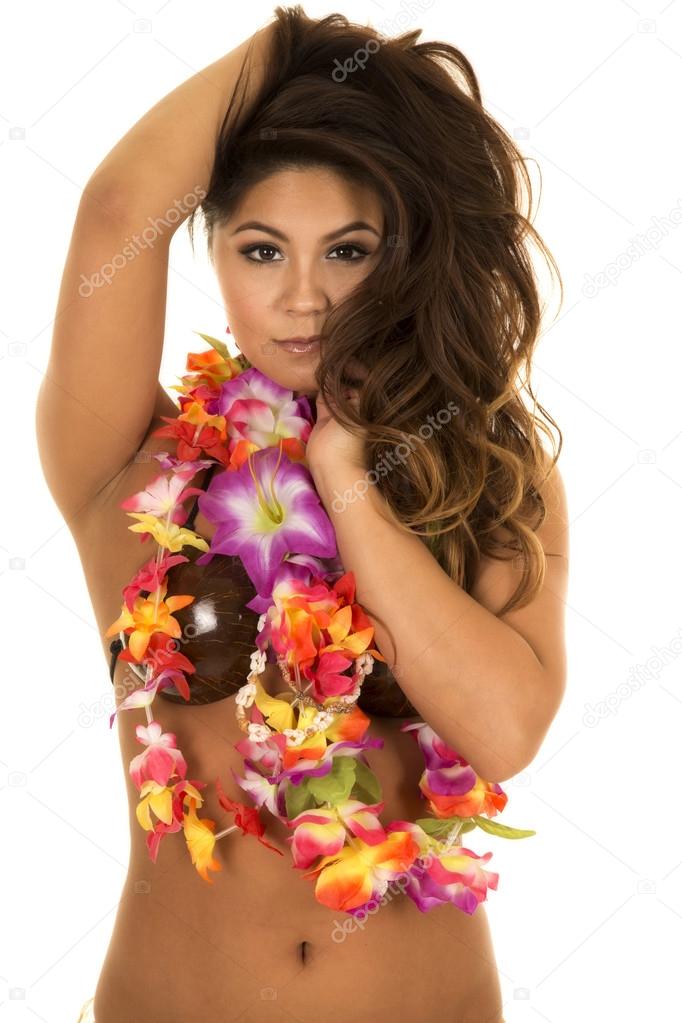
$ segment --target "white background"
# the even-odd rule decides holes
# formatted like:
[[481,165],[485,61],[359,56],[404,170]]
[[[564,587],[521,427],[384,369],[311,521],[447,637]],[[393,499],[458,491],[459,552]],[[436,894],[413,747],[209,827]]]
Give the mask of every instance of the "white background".
[[[682,2],[500,2],[409,4],[382,2],[303,5],[310,16],[338,11],[393,34],[420,25],[423,39],[443,38],[464,50],[478,74],[486,107],[514,135],[528,160],[540,205],[535,224],[558,260],[567,292],[556,320],[556,296],[545,296],[551,312],[536,356],[534,386],[565,435],[560,465],[570,501],[571,565],[567,612],[569,676],[565,701],[532,767],[503,786],[509,797],[503,822],[537,830],[537,836],[513,843],[478,835],[472,848],[491,851],[501,881],[487,902],[509,1023],[682,1019],[678,1001],[682,898],[679,804],[681,638],[678,535],[682,500],[679,300],[682,260],[679,98],[682,81]],[[117,736],[109,727],[111,688],[75,545],[43,481],[34,436],[34,405],[49,351],[60,278],[79,198],[89,176],[111,147],[150,106],[192,74],[234,47],[270,17],[274,3],[64,1],[4,5],[0,38],[0,166],[3,184],[0,338],[4,455],[0,573],[3,630],[0,789],[3,924],[0,954],[0,1020],[75,1021],[82,1002],[93,992],[110,935],[127,861],[128,821]],[[225,318],[214,275],[205,257],[199,222],[195,260],[184,228],[173,238],[162,381],[174,385],[199,330],[224,338]],[[610,269],[610,284],[595,287],[595,276]]]

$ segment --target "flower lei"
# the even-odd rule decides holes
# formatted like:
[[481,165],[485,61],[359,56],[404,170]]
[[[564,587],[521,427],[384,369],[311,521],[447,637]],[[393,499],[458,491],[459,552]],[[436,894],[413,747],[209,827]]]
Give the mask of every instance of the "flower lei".
[[[163,836],[182,830],[193,863],[202,879],[223,867],[213,854],[216,841],[238,828],[282,856],[281,851],[266,841],[259,810],[264,807],[294,833],[288,840],[295,868],[306,870],[320,860],[304,877],[316,879],[314,897],[328,908],[358,916],[377,904],[392,881],[424,912],[448,902],[471,915],[490,889],[496,889],[499,875],[484,868],[492,853],[479,856],[462,846],[462,834],[476,827],[501,837],[518,838],[536,834],[490,821],[508,802],[500,784],[485,781],[424,722],[406,723],[400,728],[415,737],[426,763],[418,786],[432,816],[381,824],[381,786],[366,760],[365,750],[383,747],[383,740],[365,737],[371,721],[356,704],[363,680],[381,654],[370,646],[375,630],[355,598],[355,577],[338,562],[334,528],[323,507],[305,463],[305,446],[314,422],[309,404],[258,371],[242,356],[231,358],[225,343],[200,333],[211,349],[188,355],[179,398],[181,413],[155,434],[177,439],[176,456],[164,452],[155,456],[169,475],[162,475],[120,504],[136,522],[128,528],[156,541],[157,551],[124,588],[121,614],[104,635],[119,634],[126,647],[120,655],[144,681],[110,716],[110,728],[118,711],[145,707],[148,726],[137,725],[136,738],[146,749],[130,761],[129,773],[140,795],[136,813],[153,863]],[[235,696],[236,716],[245,738],[234,746],[244,758],[244,777],[231,773],[256,807],[229,799],[215,779],[220,806],[234,814],[234,824],[215,834],[215,821],[197,816],[206,782],[187,779],[187,764],[173,734],[165,731],[149,709],[158,691],[173,685],[186,701],[191,697],[186,677],[196,668],[174,645],[182,630],[173,613],[195,600],[193,595],[166,596],[168,569],[189,558],[177,553],[188,544],[204,552],[196,561],[202,565],[218,554],[238,554],[258,594],[246,606],[260,614],[249,676]],[[181,502],[192,494],[203,494],[198,506],[217,527],[211,543],[183,525],[188,515]],[[277,662],[291,691],[269,696],[258,679],[268,662]],[[205,491],[187,485],[196,473],[217,461],[224,467]]]

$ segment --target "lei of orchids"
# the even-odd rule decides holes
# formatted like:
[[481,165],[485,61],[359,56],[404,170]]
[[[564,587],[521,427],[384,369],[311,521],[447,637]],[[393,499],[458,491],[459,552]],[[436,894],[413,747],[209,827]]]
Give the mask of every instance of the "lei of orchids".
[[[363,680],[381,654],[370,647],[375,631],[355,596],[355,579],[338,561],[334,528],[322,505],[306,462],[306,443],[314,422],[309,404],[256,369],[242,356],[232,358],[224,342],[200,333],[211,349],[188,355],[179,398],[181,413],[155,434],[177,439],[176,454],[155,454],[165,471],[145,488],[120,504],[136,522],[128,528],[156,541],[157,551],[124,588],[122,611],[105,636],[119,635],[125,647],[121,654],[145,684],[122,701],[110,719],[110,728],[118,711],[145,707],[148,724],[136,726],[136,737],[145,749],[131,760],[128,771],[140,797],[136,812],[153,863],[164,835],[182,830],[193,863],[202,879],[223,867],[214,856],[215,841],[239,828],[282,856],[265,838],[259,810],[264,807],[294,833],[288,837],[294,867],[310,871],[302,876],[315,879],[315,898],[330,909],[359,915],[374,907],[394,881],[423,912],[448,902],[471,915],[500,877],[484,868],[492,853],[480,856],[461,846],[461,834],[476,827],[504,838],[519,838],[535,834],[490,821],[508,802],[500,785],[485,781],[423,721],[401,726],[416,739],[426,764],[418,786],[432,816],[381,824],[381,786],[366,761],[365,750],[383,747],[383,740],[365,737],[371,721],[356,704]],[[157,692],[169,686],[189,701],[187,678],[195,666],[176,646],[182,630],[173,613],[195,600],[193,595],[166,596],[168,569],[189,559],[178,553],[186,544],[203,551],[196,564],[205,564],[217,555],[238,555],[257,592],[246,606],[260,614],[249,676],[235,696],[236,717],[245,736],[235,747],[244,759],[244,777],[233,775],[254,806],[231,800],[215,780],[220,806],[234,814],[234,824],[215,834],[215,820],[198,817],[205,782],[187,779],[187,764],[172,732],[165,732],[150,710]],[[182,501],[197,493],[202,513],[217,526],[211,543],[183,525],[188,515]],[[258,680],[268,661],[278,664],[290,690],[271,697]],[[199,470],[218,461],[224,468],[204,490],[187,485]]]

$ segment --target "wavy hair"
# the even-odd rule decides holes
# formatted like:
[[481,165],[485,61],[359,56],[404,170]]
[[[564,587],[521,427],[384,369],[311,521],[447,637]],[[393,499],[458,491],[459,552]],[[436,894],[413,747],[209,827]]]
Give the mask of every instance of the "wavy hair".
[[[231,216],[245,191],[278,170],[321,166],[373,187],[382,199],[386,230],[376,267],[326,317],[315,381],[346,428],[365,437],[367,484],[378,486],[396,526],[421,536],[448,575],[469,591],[480,557],[515,558],[522,569],[519,586],[497,615],[529,602],[543,583],[546,557],[535,531],[547,515],[540,489],[559,457],[563,438],[556,423],[536,400],[529,378],[543,311],[529,244],[534,242],[563,287],[556,263],[531,223],[531,181],[522,156],[511,137],[483,108],[477,76],[463,52],[443,41],[418,42],[420,28],[390,39],[337,13],[313,20],[298,6],[276,7],[262,84],[247,97],[242,88],[249,57],[244,62],[219,133],[208,193],[201,207],[210,255],[214,229]],[[343,395],[349,385],[358,386],[355,363],[370,371],[359,388],[358,410]],[[560,441],[551,459],[542,445],[539,434],[554,440],[544,420],[556,428]],[[193,247],[194,212],[187,223]]]

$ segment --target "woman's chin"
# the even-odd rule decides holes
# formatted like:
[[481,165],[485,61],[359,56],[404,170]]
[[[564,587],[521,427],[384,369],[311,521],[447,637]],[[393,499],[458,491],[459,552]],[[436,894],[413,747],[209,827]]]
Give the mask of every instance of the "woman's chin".
[[316,395],[319,389],[314,379],[308,374],[296,374],[283,372],[277,373],[272,370],[269,374],[266,368],[263,372],[270,376],[274,381],[284,388],[292,390],[296,397],[305,396],[311,397]]

